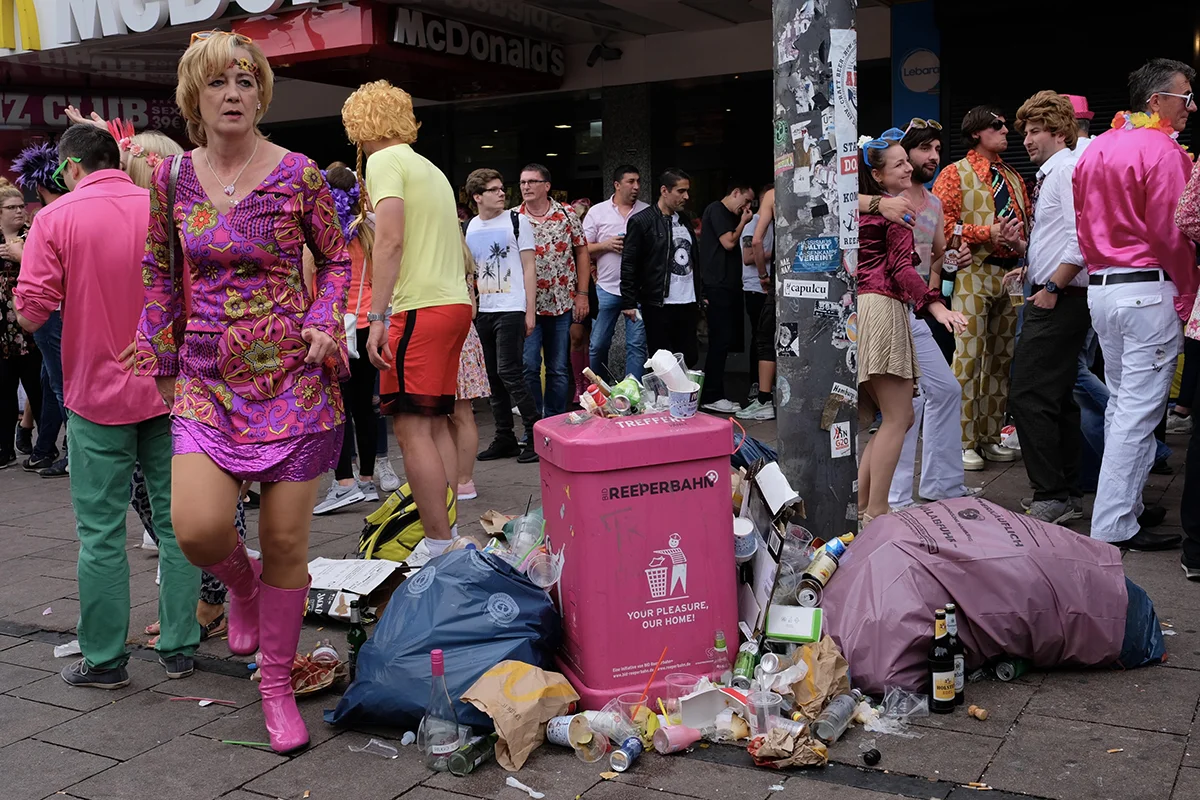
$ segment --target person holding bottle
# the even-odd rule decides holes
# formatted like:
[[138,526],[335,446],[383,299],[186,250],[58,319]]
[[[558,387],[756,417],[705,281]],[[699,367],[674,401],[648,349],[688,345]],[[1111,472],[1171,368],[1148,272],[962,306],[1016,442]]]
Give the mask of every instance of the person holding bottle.
[[[938,291],[929,287],[913,265],[916,259],[913,232],[908,226],[888,221],[875,207],[860,218],[860,245],[858,270],[859,400],[860,425],[865,429],[873,420],[877,411],[882,413],[882,423],[861,455],[859,470],[859,508],[863,515],[863,524],[889,511],[889,492],[905,437],[914,420],[913,401],[915,381],[921,377],[906,303],[912,302],[918,315],[928,315],[947,328],[959,332],[968,324],[964,315],[946,308]],[[911,188],[913,168],[906,150],[897,139],[873,139],[862,147],[863,168],[859,171],[860,195],[899,196]]]

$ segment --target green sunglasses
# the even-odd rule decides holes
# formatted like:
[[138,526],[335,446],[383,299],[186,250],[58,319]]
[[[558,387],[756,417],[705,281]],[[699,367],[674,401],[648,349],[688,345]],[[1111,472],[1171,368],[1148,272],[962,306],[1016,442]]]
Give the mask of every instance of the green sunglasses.
[[57,169],[51,176],[51,180],[61,183],[60,176],[69,162],[80,163],[82,159],[79,157],[68,157],[62,161]]

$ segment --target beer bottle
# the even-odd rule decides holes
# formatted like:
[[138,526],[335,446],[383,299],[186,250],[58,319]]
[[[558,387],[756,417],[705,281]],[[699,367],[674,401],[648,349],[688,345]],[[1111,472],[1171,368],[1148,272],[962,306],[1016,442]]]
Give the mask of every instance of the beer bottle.
[[358,599],[350,602],[350,629],[347,634],[348,650],[349,680],[353,681],[356,675],[357,659],[362,647],[367,640],[367,635],[361,620]]
[[956,604],[950,603],[945,606],[947,631],[950,650],[954,661],[955,679],[955,705],[962,705],[965,700],[965,647],[958,635],[957,614]]
[[[953,295],[955,275],[958,268],[957,264],[944,260],[942,267],[942,273],[943,277],[941,291],[943,297],[949,302]],[[946,253],[952,252],[957,253],[964,245],[962,239],[963,223],[961,215],[956,223],[951,237],[947,244]]]
[[950,650],[946,622],[946,613],[944,609],[938,609],[935,613],[935,626],[934,635],[930,648],[928,659],[931,678],[930,711],[934,713],[951,713],[955,706],[954,675],[954,661]]

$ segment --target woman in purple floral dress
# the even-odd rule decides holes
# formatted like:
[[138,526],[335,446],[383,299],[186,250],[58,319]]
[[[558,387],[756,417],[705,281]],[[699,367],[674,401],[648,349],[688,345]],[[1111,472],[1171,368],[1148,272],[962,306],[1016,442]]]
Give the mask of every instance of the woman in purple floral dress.
[[[247,37],[220,32],[197,34],[179,64],[177,101],[197,149],[165,160],[155,172],[147,253],[142,267],[147,303],[137,333],[135,370],[154,377],[173,412],[173,521],[178,542],[190,561],[223,580],[230,592],[228,644],[235,654],[259,653],[262,707],[273,750],[286,753],[308,745],[309,736],[295,704],[290,678],[308,593],[307,542],[319,476],[333,467],[340,451],[344,417],[339,381],[348,374],[343,320],[351,265],[328,185],[311,159],[269,143],[256,129],[272,97],[273,75],[264,55]],[[242,480],[262,482],[259,539],[263,561],[250,560],[231,523]],[[306,245],[315,257],[315,291],[309,292],[302,277],[302,252]],[[175,159],[181,159],[173,206],[168,207],[169,176]],[[178,247],[174,276],[170,264],[171,247]],[[185,284],[190,286],[190,312],[186,310]]]

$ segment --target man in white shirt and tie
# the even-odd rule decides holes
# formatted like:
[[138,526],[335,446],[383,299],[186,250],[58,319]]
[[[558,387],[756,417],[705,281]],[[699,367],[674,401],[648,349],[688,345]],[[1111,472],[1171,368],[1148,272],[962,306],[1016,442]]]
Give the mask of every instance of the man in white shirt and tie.
[[1016,113],[1016,129],[1021,132],[1032,163],[1038,166],[1026,268],[1032,288],[1014,358],[1009,407],[1021,438],[1023,461],[1035,493],[1027,514],[1054,525],[1083,516],[1078,477],[1081,441],[1080,410],[1072,396],[1077,374],[1077,357],[1091,324],[1087,301],[1087,274],[1076,236],[1072,176],[1078,157],[1073,151],[1078,135],[1075,111],[1068,97],[1044,90],[1027,100]]

